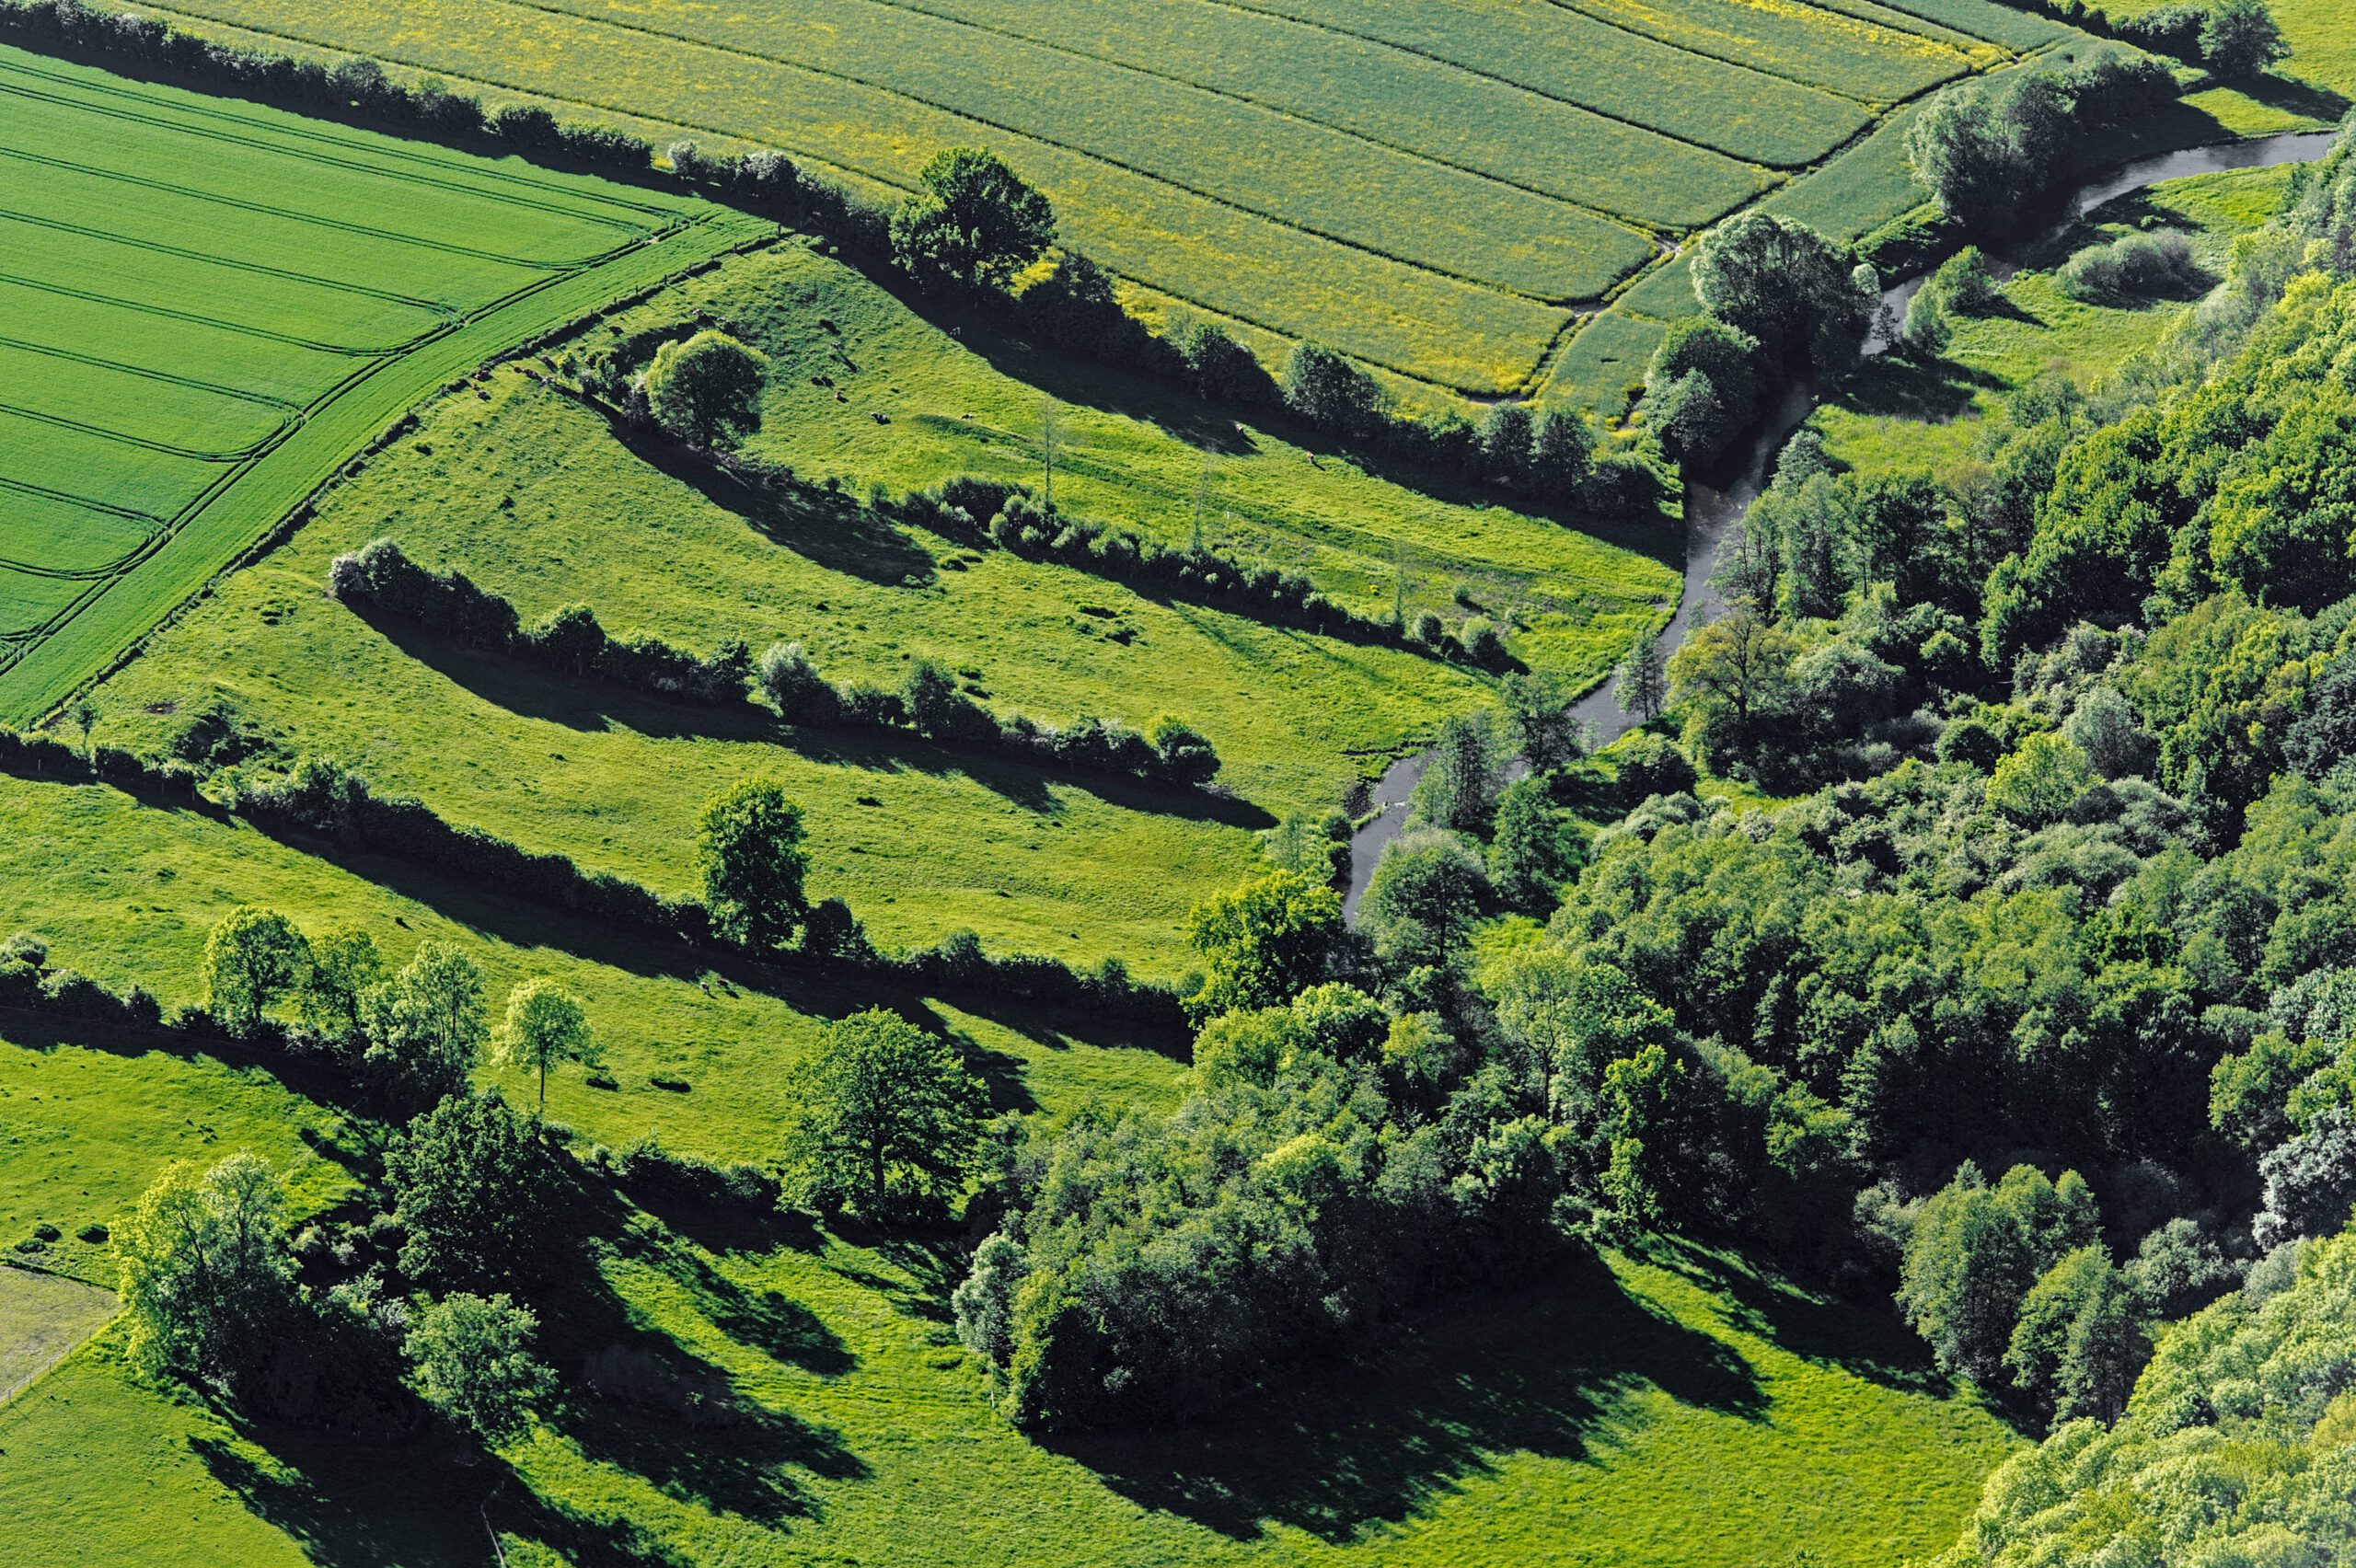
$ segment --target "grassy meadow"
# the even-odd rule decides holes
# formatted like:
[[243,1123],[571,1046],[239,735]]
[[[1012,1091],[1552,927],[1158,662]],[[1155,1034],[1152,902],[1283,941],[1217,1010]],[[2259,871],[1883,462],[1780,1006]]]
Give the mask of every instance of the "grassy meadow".
[[1789,182],[1936,85],[2007,63],[2063,30],[1978,0],[1900,8],[1867,1],[1766,6],[1732,0],[1496,0],[1473,22],[1438,0],[1340,6],[1330,0],[1149,0],[1111,10],[1073,0],[837,0],[751,10],[617,0],[352,0],[327,9],[274,0],[179,0],[139,8],[233,41],[360,53],[503,98],[523,94],[665,141],[772,145],[871,190],[903,190],[936,146],[990,145],[1052,195],[1069,239],[1126,280],[1149,310],[1165,300],[1292,340],[1318,339],[1410,380],[1475,396],[1535,390],[1565,330],[1683,236]]
[[0,49],[0,202],[13,243],[1,293],[0,372],[17,390],[0,407],[0,487],[11,521],[0,555],[0,719],[35,717],[241,550],[403,407],[438,382],[514,342],[762,232],[759,224],[722,209],[310,123],[292,116],[133,83]]
[[[1187,907],[1262,865],[1254,832],[1294,811],[1324,810],[1450,712],[1487,700],[1487,677],[1406,651],[1322,639],[889,524],[849,500],[874,483],[908,490],[964,471],[1038,481],[1042,379],[1057,390],[1058,505],[1182,542],[1194,526],[1198,491],[1209,542],[1309,572],[1323,589],[1371,616],[1388,612],[1403,569],[1406,611],[1464,618],[1467,600],[1499,619],[1520,658],[1581,685],[1595,680],[1676,594],[1676,531],[1664,522],[1606,538],[1503,508],[1425,496],[1131,378],[1074,371],[978,333],[961,342],[849,269],[793,245],[729,263],[610,322],[628,330],[722,318],[773,357],[759,454],[843,486],[839,502],[783,501],[618,435],[600,414],[513,368],[430,407],[417,429],[330,493],[290,543],[222,584],[97,693],[100,738],[151,751],[215,698],[287,749],[332,755],[461,820],[678,894],[693,891],[687,848],[702,801],[749,774],[783,778],[811,816],[815,891],[849,899],[879,940],[896,946],[970,927],[989,941],[1174,978],[1187,961],[1176,931]],[[1083,778],[899,738],[784,730],[760,710],[687,708],[456,650],[413,626],[369,623],[324,594],[329,560],[379,536],[513,598],[529,619],[585,602],[616,631],[646,630],[695,649],[798,639],[827,674],[897,686],[917,656],[939,661],[990,706],[1062,723],[1087,713],[1142,727],[1165,711],[1196,723],[1224,758],[1224,800]]]

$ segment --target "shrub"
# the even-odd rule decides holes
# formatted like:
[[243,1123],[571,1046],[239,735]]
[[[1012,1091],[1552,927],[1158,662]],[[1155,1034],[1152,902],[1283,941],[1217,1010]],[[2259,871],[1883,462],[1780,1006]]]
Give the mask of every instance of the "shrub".
[[2185,296],[2198,292],[2209,282],[2186,236],[2172,229],[2154,233],[2133,232],[2107,244],[2091,247],[2073,255],[2061,271],[2062,287],[2077,298],[2094,301]]

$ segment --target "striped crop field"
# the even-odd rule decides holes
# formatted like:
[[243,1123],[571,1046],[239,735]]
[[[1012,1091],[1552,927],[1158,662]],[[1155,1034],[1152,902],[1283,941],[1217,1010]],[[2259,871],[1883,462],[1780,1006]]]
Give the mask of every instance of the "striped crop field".
[[567,118],[614,121],[654,138],[774,146],[869,189],[906,190],[932,152],[947,144],[989,145],[1055,199],[1066,236],[1153,301],[1171,300],[1292,340],[1319,340],[1396,374],[1476,396],[1527,391],[1564,330],[1657,260],[1669,245],[1831,159],[1906,103],[1946,81],[2006,63],[2058,29],[1984,0],[805,0],[731,6],[669,0],[170,0],[136,8],[234,42],[364,55],[498,98],[537,98]]
[[484,160],[109,76],[6,49],[0,52],[0,720],[24,721],[53,703],[248,546],[421,394],[510,347],[767,231],[765,225],[707,204]]

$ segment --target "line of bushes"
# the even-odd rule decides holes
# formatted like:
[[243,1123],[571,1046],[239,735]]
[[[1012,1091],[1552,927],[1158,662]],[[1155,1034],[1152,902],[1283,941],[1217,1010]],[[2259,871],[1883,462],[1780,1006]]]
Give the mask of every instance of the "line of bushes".
[[[1221,766],[1212,744],[1184,721],[1163,714],[1145,732],[1087,716],[1061,728],[1021,715],[999,717],[976,704],[937,663],[919,660],[899,690],[825,680],[797,643],[780,642],[758,660],[757,682],[790,724],[841,729],[910,732],[941,744],[1011,754],[1043,766],[1120,776],[1178,788],[1208,787]],[[613,637],[586,606],[563,607],[537,627],[525,627],[513,604],[455,571],[440,572],[415,563],[391,540],[377,540],[330,563],[329,590],[342,602],[440,629],[468,645],[487,648],[572,674],[664,697],[719,705],[744,702],[756,670],[747,644],[735,639],[707,658],[650,636]]]
[[1128,585],[1341,640],[1395,647],[1493,670],[1511,663],[1501,637],[1487,621],[1476,618],[1451,636],[1435,615],[1426,614],[1413,622],[1364,617],[1315,590],[1307,576],[1197,543],[1170,547],[1120,525],[1046,511],[1027,485],[964,474],[896,500],[880,499],[878,509],[901,521],[976,546],[994,546],[1030,559],[1052,561]]
[[[0,0],[0,38],[188,86],[474,151],[520,155],[535,161],[717,198],[812,229],[875,263],[889,260],[892,209],[803,168],[780,151],[710,155],[687,139],[663,148],[613,126],[560,120],[538,105],[486,106],[431,77],[407,86],[364,56],[326,62],[220,43],[179,29],[160,18],[93,9],[78,0]],[[1400,412],[1387,390],[1361,366],[1318,344],[1301,343],[1280,382],[1218,323],[1189,319],[1165,338],[1131,315],[1116,295],[1110,277],[1084,254],[1066,249],[1052,273],[1016,297],[982,288],[963,290],[960,303],[995,311],[1068,350],[1179,382],[1215,400],[1281,409],[1348,444],[1494,486],[1542,505],[1579,505],[1609,515],[1641,515],[1657,507],[1669,481],[1665,471],[1643,451],[1600,451],[1584,413],[1502,403],[1478,427],[1457,414],[1428,421]]]
[[[846,903],[831,898],[813,908],[798,946],[791,953],[761,951],[725,940],[714,929],[710,909],[698,899],[670,899],[626,878],[584,870],[563,853],[531,851],[478,827],[451,824],[415,797],[378,794],[364,777],[331,758],[310,757],[283,775],[257,778],[235,767],[213,775],[215,804],[266,830],[293,831],[445,873],[500,894],[609,926],[766,962],[798,960],[931,994],[981,993],[1048,1006],[1080,1007],[1156,1029],[1176,1029],[1182,1021],[1175,991],[1167,986],[1134,979],[1117,959],[1085,973],[1045,954],[987,952],[973,931],[952,932],[933,945],[889,954],[875,949]],[[133,792],[194,798],[202,771],[179,759],[152,759],[108,745],[83,752],[59,737],[0,727],[0,773],[68,782],[108,782]]]

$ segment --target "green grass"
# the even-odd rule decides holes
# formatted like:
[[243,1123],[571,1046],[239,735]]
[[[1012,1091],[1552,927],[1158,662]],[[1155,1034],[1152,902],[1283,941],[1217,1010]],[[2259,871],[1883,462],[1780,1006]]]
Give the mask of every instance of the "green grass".
[[1690,233],[1826,156],[1893,104],[2012,55],[1958,28],[2022,29],[1991,15],[1938,20],[1859,0],[1837,6],[1711,0],[1490,0],[1477,27],[1435,0],[1336,8],[1326,0],[1154,0],[1110,10],[1072,0],[819,0],[814,6],[731,10],[667,0],[350,0],[329,10],[274,0],[177,0],[143,8],[236,41],[358,52],[503,97],[524,93],[653,135],[778,146],[874,190],[907,190],[932,149],[959,142],[992,145],[1054,196],[1068,236],[1146,294],[1170,297],[1289,339],[1316,338],[1404,376],[1473,395],[1525,389],[1575,304],[1599,299],[1654,255],[1650,235]]
[[106,1322],[118,1308],[113,1296],[64,1276],[0,1262],[0,1403],[7,1402]]
[[0,478],[13,523],[0,555],[0,720],[38,714],[240,551],[412,399],[479,360],[761,232],[761,225],[719,208],[491,162],[118,78],[0,50],[0,200],[13,241],[1,298],[0,374],[15,390],[0,405]]
[[2177,299],[2111,304],[2076,299],[2061,287],[2056,269],[2076,251],[2138,228],[2172,228],[2188,235],[2210,272],[2221,275],[2235,236],[2258,228],[2280,205],[2291,170],[2280,167],[2222,172],[2167,182],[2110,202],[2059,239],[2019,258],[2026,267],[2004,284],[2003,306],[1984,317],[1953,318],[1954,340],[1938,362],[1926,366],[1889,358],[1859,368],[1812,418],[1832,452],[1843,462],[1870,472],[1918,467],[1943,472],[1969,457],[1979,420],[1994,399],[2036,375],[2059,373],[2089,388],[2106,379],[2129,355],[2150,347],[2190,306]]
[[[1263,869],[1253,830],[1295,810],[1323,809],[1451,712],[1487,700],[1486,679],[1415,654],[1326,640],[1132,591],[1104,579],[883,524],[853,508],[781,504],[622,443],[600,416],[511,370],[428,409],[421,428],[331,494],[291,543],[225,582],[98,693],[101,737],[152,750],[213,690],[293,747],[335,755],[466,821],[680,894],[694,891],[684,849],[703,801],[748,773],[782,777],[810,814],[815,892],[847,897],[880,940],[900,945],[970,926],[990,941],[1091,962],[1116,954],[1149,974],[1176,976],[1190,960],[1176,933],[1190,905]],[[1520,656],[1581,683],[1598,678],[1676,589],[1669,526],[1604,538],[1496,506],[1449,503],[1383,481],[1135,380],[1073,369],[976,332],[961,343],[842,266],[791,247],[731,263],[617,320],[615,327],[664,326],[709,310],[771,352],[775,372],[757,451],[811,476],[914,489],[965,469],[1034,479],[1038,378],[1064,396],[1058,504],[1183,542],[1209,449],[1211,541],[1299,568],[1368,615],[1389,611],[1395,559],[1406,565],[1409,611],[1462,618],[1458,588],[1509,623]],[[1087,712],[1142,726],[1167,710],[1198,724],[1224,758],[1228,802],[1043,775],[1032,767],[922,745],[784,732],[756,717],[685,709],[449,648],[410,628],[371,626],[323,594],[329,559],[382,535],[513,597],[529,617],[586,601],[618,631],[644,628],[697,649],[797,638],[833,676],[899,684],[914,656],[968,672],[991,706],[1063,722]]]

